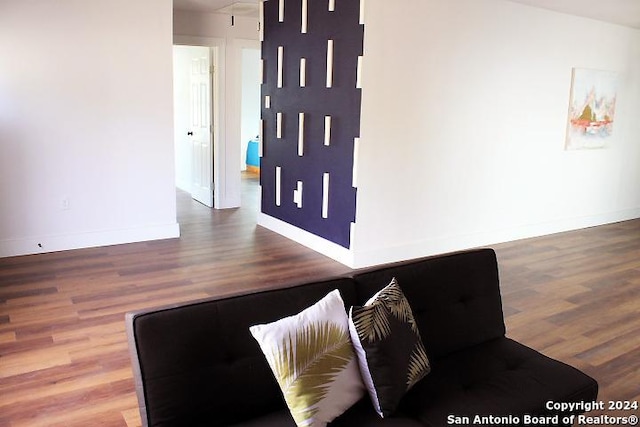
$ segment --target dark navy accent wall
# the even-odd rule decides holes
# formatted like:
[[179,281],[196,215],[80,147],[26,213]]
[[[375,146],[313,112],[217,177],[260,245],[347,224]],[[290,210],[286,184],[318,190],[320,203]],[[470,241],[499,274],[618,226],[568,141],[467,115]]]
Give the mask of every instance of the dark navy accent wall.
[[[279,20],[280,0],[264,1],[262,57],[263,61],[262,108],[262,155],[261,164],[262,212],[345,247],[349,249],[351,223],[355,221],[356,203],[356,190],[353,185],[354,139],[359,136],[361,100],[361,90],[356,87],[358,57],[362,55],[364,30],[360,22],[360,0],[335,0],[335,11],[329,11],[329,0],[307,0],[307,33],[301,33],[303,0],[284,0],[284,21]],[[333,58],[332,85],[327,87],[328,40],[333,40]],[[303,154],[299,153],[299,113],[304,113]],[[278,47],[282,47],[282,87],[278,87]],[[306,58],[305,87],[300,86],[300,58]],[[330,137],[329,146],[325,145],[325,116],[331,116]],[[276,168],[280,168],[280,204],[277,206]],[[278,112],[282,116],[281,137],[277,137]],[[299,188],[302,184],[301,200],[294,200],[294,191]],[[324,175],[329,173],[329,186],[325,188]],[[323,210],[323,194],[326,205]]]

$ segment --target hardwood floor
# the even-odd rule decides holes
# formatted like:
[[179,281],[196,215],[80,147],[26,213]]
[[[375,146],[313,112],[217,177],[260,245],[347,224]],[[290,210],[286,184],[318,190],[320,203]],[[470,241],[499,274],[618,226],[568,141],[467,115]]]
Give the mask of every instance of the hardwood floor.
[[[131,310],[251,289],[349,272],[348,268],[293,242],[255,225],[257,206],[256,178],[244,179],[243,208],[213,212],[179,192],[178,201],[182,238],[176,239],[21,257],[0,259],[0,426],[140,426],[124,329],[124,313]],[[599,379],[602,400],[640,400],[640,219],[611,225],[493,246],[499,255],[505,316],[509,335],[555,358],[568,362]],[[622,415],[622,411],[608,413]]]
[[[599,399],[604,401],[629,400],[640,403],[640,219],[505,244],[496,245],[501,271],[501,287],[508,335],[552,357],[566,362],[586,372],[598,380],[600,387]],[[622,416],[640,413],[640,411],[613,411],[605,410],[592,413]]]

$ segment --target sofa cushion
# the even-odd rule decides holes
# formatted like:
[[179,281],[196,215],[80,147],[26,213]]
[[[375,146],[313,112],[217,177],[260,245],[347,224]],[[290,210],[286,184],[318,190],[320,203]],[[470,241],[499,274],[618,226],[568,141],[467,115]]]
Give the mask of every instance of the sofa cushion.
[[367,396],[353,406],[328,426],[331,427],[422,427],[423,425],[419,420],[415,420],[403,413],[397,412],[390,417],[386,418],[382,418],[374,411],[369,398]]
[[287,409],[277,411],[257,416],[249,420],[233,424],[232,427],[297,427],[295,422],[290,413]]
[[566,402],[593,401],[597,396],[597,382],[573,367],[547,357],[536,351],[508,338],[498,338],[454,353],[443,359],[432,360],[432,371],[406,395],[401,404],[401,410],[411,414],[428,426],[438,426],[447,425],[447,416],[470,417],[471,425],[475,415],[507,416],[520,414],[539,415],[551,414],[544,408],[547,401]]
[[363,378],[376,412],[383,417],[389,417],[395,410],[401,398],[412,386],[430,372],[429,362],[410,306],[395,278],[391,283],[378,292],[363,306],[351,306],[349,318],[349,328]]
[[334,290],[315,304],[295,315],[284,318],[271,323],[252,326],[250,331],[259,344],[278,382],[291,413],[298,426],[323,427],[345,411],[363,396],[364,389],[350,337],[348,322],[343,301],[338,290]]
[[[423,427],[422,423],[403,414],[396,414],[392,417],[383,419],[378,416],[374,411],[371,405],[369,398],[365,397],[350,408],[343,414],[329,424],[329,427]],[[279,411],[259,416],[241,423],[233,424],[233,427],[297,427],[288,410]]]
[[505,330],[499,286],[497,261],[494,251],[490,249],[481,249],[397,263],[382,267],[376,267],[364,272],[358,273],[353,277],[357,283],[358,298],[361,304],[395,276],[410,303],[428,355],[431,360],[485,341],[504,336]]

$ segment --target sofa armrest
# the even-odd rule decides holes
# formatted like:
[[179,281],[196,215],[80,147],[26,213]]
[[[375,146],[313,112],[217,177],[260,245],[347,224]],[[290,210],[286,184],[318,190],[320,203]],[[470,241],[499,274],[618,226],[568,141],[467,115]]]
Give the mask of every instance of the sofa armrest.
[[134,383],[136,395],[139,405],[139,410],[142,423],[142,427],[148,427],[148,420],[146,408],[146,402],[143,383],[142,381],[141,368],[135,336],[134,323],[137,313],[127,313],[125,316],[125,322],[128,346],[131,362]]

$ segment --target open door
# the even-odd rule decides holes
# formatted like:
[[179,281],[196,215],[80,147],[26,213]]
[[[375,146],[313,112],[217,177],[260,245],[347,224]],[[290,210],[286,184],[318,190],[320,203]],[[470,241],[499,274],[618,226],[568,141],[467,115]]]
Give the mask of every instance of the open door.
[[192,59],[190,77],[191,87],[190,100],[191,104],[190,111],[190,119],[191,125],[188,133],[192,143],[192,180],[191,193],[193,199],[209,207],[213,207],[213,193],[214,189],[213,180],[213,136],[211,103],[212,95],[213,68],[211,64],[211,50],[207,49],[202,55]]

